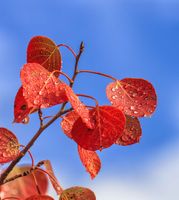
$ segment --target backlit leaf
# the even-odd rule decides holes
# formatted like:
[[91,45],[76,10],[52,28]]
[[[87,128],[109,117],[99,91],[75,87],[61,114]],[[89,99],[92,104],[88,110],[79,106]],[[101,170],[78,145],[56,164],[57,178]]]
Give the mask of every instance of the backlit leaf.
[[75,186],[77,187],[72,187],[65,190],[63,192],[61,195],[59,200],[96,200],[96,198],[94,192],[87,188],[81,187]]
[[25,199],[28,200],[55,200],[51,197],[46,195],[35,195],[31,196]]
[[20,87],[16,95],[14,105],[14,122],[19,123],[23,123],[30,113],[33,111],[33,107],[28,107],[28,104],[23,95],[23,89],[24,88]]
[[117,139],[116,144],[122,145],[124,146],[133,144],[138,143],[142,134],[142,131],[139,120],[135,117],[127,116],[126,114],[126,126],[122,135]]
[[72,131],[73,126],[75,122],[79,117],[78,113],[77,115],[75,111],[72,111],[68,113],[64,116],[62,121],[61,122],[61,126],[63,131],[68,137],[72,139],[71,131]]
[[[33,176],[34,175],[30,174],[29,175],[19,178],[18,178],[13,181],[7,183],[1,186],[0,187],[1,194],[2,198],[13,196],[13,197],[17,197],[22,200],[24,200],[28,197],[32,195],[36,195],[37,193],[37,191]],[[48,184],[48,180],[46,175],[42,172],[38,170],[35,170],[33,171],[37,180],[38,186],[42,195],[46,193],[47,192]],[[28,171],[30,168],[30,166],[25,166],[21,167],[15,167],[8,176],[7,178],[13,177],[14,176],[18,174],[23,174],[23,172]]]
[[61,60],[61,56],[59,50],[59,49],[54,42],[50,39],[46,37],[42,36],[34,36],[30,41],[28,45],[27,52],[27,63],[36,63],[40,64],[50,72],[52,72],[56,70],[61,70],[62,61]]
[[114,107],[110,106],[100,106],[90,110],[90,115],[94,122],[94,129],[88,129],[84,123],[82,121],[80,117],[74,124],[73,128],[71,132],[72,137],[77,143],[78,144],[85,149],[93,151],[100,150],[104,148],[108,148],[109,147],[116,142],[116,141],[121,135],[124,129],[125,125],[125,117],[123,113],[118,109]]
[[18,141],[16,137],[12,132],[5,128],[0,128],[0,163],[5,163],[9,162],[13,160],[18,156],[19,152],[19,146]]
[[95,151],[92,151],[86,150],[78,145],[78,150],[80,158],[82,163],[86,169],[89,174],[90,172],[90,175],[92,179],[96,177],[96,176],[100,170],[101,166],[101,162],[99,157]]
[[147,81],[143,79],[131,78],[126,78],[122,80],[110,83],[107,87],[106,91],[108,99],[109,99],[112,105],[118,108],[128,115],[138,117],[151,116],[154,111],[155,111],[157,103],[157,98],[155,90],[152,85],[152,84]]
[[23,87],[23,94],[27,102],[29,107],[38,108],[45,108],[69,101],[77,114],[81,117],[88,127],[92,128],[92,122],[90,121],[89,112],[85,105],[80,101],[78,97],[68,85],[62,82],[56,77],[55,76],[40,65],[36,63],[29,63],[24,65],[21,71],[21,79]]

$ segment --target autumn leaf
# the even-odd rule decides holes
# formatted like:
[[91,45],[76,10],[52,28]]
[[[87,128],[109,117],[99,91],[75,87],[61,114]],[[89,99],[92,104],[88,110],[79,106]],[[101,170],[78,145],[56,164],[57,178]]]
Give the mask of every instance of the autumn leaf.
[[77,114],[79,115],[89,128],[92,128],[92,124],[91,120],[89,116],[89,112],[85,105],[80,101],[78,97],[69,86],[61,81],[53,75],[54,74],[47,71],[47,70],[40,65],[36,63],[29,63],[24,65],[21,71],[21,79],[23,87],[23,94],[27,102],[29,107],[38,108],[45,108],[69,101]]
[[25,199],[26,200],[55,200],[51,197],[46,195],[34,195],[32,196],[31,196]]
[[29,116],[28,115],[34,111],[33,107],[29,107],[28,104],[23,95],[23,89],[24,88],[20,87],[16,95],[14,103],[14,121],[12,122],[20,123],[24,123],[25,119]]
[[79,115],[74,111],[70,111],[72,112],[67,113],[63,118],[61,122],[61,126],[63,131],[68,137],[72,139],[72,137],[71,132],[74,124],[79,117]]
[[154,111],[155,111],[157,103],[157,98],[155,90],[152,85],[152,84],[147,81],[143,79],[131,78],[126,78],[122,80],[110,83],[107,87],[106,90],[106,94],[112,105],[118,108],[128,115],[138,117],[144,117],[151,116]]
[[[2,198],[11,197],[9,196],[17,197],[22,200],[24,200],[30,196],[32,195],[36,195],[37,193],[36,185],[32,174],[29,174],[29,175],[19,178],[16,179],[1,186],[0,187],[1,194]],[[38,170],[34,170],[33,172],[37,180],[38,186],[40,190],[41,194],[45,194],[47,192],[48,184],[48,180],[46,175],[42,172]],[[15,167],[8,176],[7,178],[10,178],[18,174],[22,174],[25,172],[30,170],[31,166],[20,166],[16,167]]]
[[11,161],[15,159],[18,155],[20,151],[19,150],[19,146],[18,141],[16,137],[12,132],[5,128],[0,128],[0,163],[6,163]]
[[99,172],[101,168],[101,162],[99,157],[95,151],[92,151],[86,150],[78,145],[78,151],[80,158],[81,161],[84,166],[85,167],[87,171],[90,175],[92,179],[96,177],[96,176]]
[[142,134],[142,130],[138,118],[129,116],[126,115],[126,125],[124,130],[121,136],[117,139],[116,144],[122,145],[124,146],[133,144],[138,143],[140,139]]
[[61,57],[59,50],[59,49],[54,42],[50,39],[46,37],[42,36],[34,36],[30,41],[27,48],[27,63],[36,63],[40,64],[50,72],[52,72],[56,70],[60,71],[61,69],[62,64]]
[[61,195],[59,200],[96,200],[96,198],[94,192],[87,188],[76,186],[77,187],[72,187],[65,190],[63,192]]
[[88,129],[81,119],[80,117],[74,124],[73,128],[71,132],[72,138],[82,147],[87,150],[95,151],[98,150],[102,150],[103,148],[107,148],[109,147],[116,142],[116,141],[121,135],[124,129],[125,125],[125,117],[123,113],[118,109],[114,107],[110,106],[100,106],[90,110],[90,116],[93,120],[95,122],[94,125],[94,129]]

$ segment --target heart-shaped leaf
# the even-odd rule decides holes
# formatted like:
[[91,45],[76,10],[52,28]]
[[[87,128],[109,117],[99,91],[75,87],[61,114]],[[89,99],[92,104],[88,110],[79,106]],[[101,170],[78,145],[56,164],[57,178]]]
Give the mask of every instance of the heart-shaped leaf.
[[72,111],[68,113],[64,116],[62,122],[61,120],[61,125],[62,129],[67,136],[72,139],[72,137],[71,132],[74,124],[79,117],[79,115],[74,111]]
[[92,128],[92,123],[89,116],[89,112],[85,105],[80,101],[78,97],[68,85],[62,82],[51,73],[49,72],[44,68],[40,65],[36,63],[29,63],[24,65],[21,71],[21,79],[23,87],[23,94],[27,102],[29,107],[38,108],[45,108],[69,101],[77,114],[79,115],[89,128]]
[[95,151],[92,151],[86,150],[78,145],[78,150],[80,158],[82,163],[86,169],[87,171],[90,175],[92,179],[96,177],[96,176],[99,172],[101,167],[101,162],[99,157]]
[[126,125],[124,130],[121,136],[117,139],[116,144],[122,145],[124,146],[133,144],[138,143],[140,139],[142,134],[142,130],[138,118],[129,116],[126,115]]
[[94,122],[94,129],[88,129],[81,119],[80,117],[74,124],[73,128],[71,132],[72,138],[82,147],[87,150],[95,151],[98,150],[102,150],[103,148],[107,148],[109,147],[116,142],[116,140],[120,137],[123,132],[125,125],[125,117],[123,113],[118,109],[114,107],[110,106],[100,106],[90,110],[90,115]]
[[30,41],[28,45],[27,52],[27,63],[36,63],[40,64],[50,72],[52,72],[56,70],[60,71],[61,69],[62,62],[61,60],[61,56],[59,50],[59,49],[54,42],[50,39],[46,37],[42,36],[34,36]]
[[110,83],[107,87],[106,90],[107,96],[110,101],[112,105],[118,108],[128,115],[138,117],[151,116],[151,114],[155,111],[157,103],[157,98],[155,90],[152,85],[152,84],[147,81],[143,79],[131,78],[126,78],[122,80]]
[[[22,200],[24,200],[30,196],[32,195],[36,195],[37,193],[36,185],[34,181],[34,178],[32,174],[29,174],[29,175],[19,178],[15,179],[15,180],[2,185],[1,187],[0,185],[1,197],[2,198],[4,198],[12,196],[12,197],[16,197]],[[33,172],[37,180],[37,183],[39,188],[42,195],[46,193],[47,192],[48,184],[48,180],[46,175],[42,172],[38,170],[34,170]],[[29,166],[22,166],[20,167],[15,167],[8,176],[7,178],[9,178],[13,177],[18,174],[22,174],[30,170],[31,167]]]
[[12,132],[5,128],[0,128],[0,163],[5,163],[9,162],[13,160],[18,156],[19,152],[19,146],[18,141],[16,137]]
[[25,199],[28,200],[55,200],[51,197],[46,195],[35,195],[31,196]]
[[87,188],[76,186],[77,187],[72,187],[65,190],[63,192],[61,195],[59,200],[96,200],[96,198],[94,192]]
[[33,107],[28,107],[28,104],[23,95],[23,89],[24,88],[20,87],[16,95],[14,103],[14,122],[19,123],[24,123],[24,119],[26,119],[30,113],[34,111]]

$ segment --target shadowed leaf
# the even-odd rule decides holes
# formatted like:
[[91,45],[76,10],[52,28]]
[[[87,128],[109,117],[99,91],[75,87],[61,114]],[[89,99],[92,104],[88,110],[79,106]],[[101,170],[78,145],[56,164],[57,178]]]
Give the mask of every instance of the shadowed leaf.
[[142,134],[142,131],[139,120],[135,117],[127,116],[126,114],[126,124],[123,134],[117,139],[116,144],[122,145],[124,146],[133,144],[138,143]]
[[36,63],[40,64],[50,72],[52,72],[56,70],[61,70],[62,61],[61,60],[61,56],[59,50],[59,49],[54,42],[50,39],[46,37],[42,36],[34,36],[30,41],[28,45],[27,52],[27,63]]
[[96,200],[96,198],[94,192],[87,188],[81,187],[75,186],[77,187],[72,187],[65,190],[63,192],[61,195],[59,200]]
[[18,156],[19,152],[19,146],[18,141],[16,137],[12,132],[5,128],[0,128],[0,163],[5,163],[9,162],[13,160]]

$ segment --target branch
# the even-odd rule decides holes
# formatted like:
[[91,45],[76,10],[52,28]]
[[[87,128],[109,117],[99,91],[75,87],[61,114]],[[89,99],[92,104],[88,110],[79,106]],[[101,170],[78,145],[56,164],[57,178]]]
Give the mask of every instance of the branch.
[[[14,160],[13,160],[3,173],[1,174],[0,179],[0,185],[2,185],[5,181],[8,175],[19,161],[20,161],[32,146],[44,130],[48,127],[61,116],[66,113],[72,110],[72,108],[65,110],[64,110],[67,103],[66,101],[65,103],[63,103],[59,112],[48,122],[44,125],[43,125],[41,120],[41,125],[39,129],[34,136],[29,142],[26,146],[21,152],[19,156]],[[84,48],[84,44],[85,43],[81,42],[79,52],[76,58],[75,64],[74,71],[72,79],[73,82],[72,82],[68,85],[72,88],[74,84],[74,81],[78,73],[78,65],[82,52],[83,54]]]

